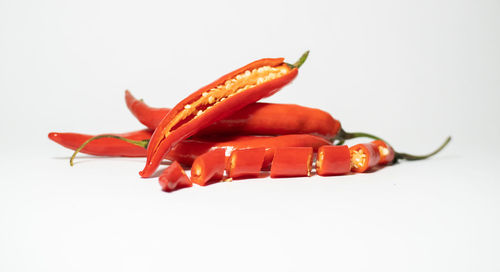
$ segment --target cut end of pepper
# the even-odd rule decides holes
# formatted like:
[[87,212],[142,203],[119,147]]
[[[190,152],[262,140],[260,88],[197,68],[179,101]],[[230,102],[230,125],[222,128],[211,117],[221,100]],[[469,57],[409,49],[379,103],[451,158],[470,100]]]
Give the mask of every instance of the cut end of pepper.
[[366,161],[367,157],[365,153],[364,153],[362,149],[358,149],[356,150],[354,149],[350,151],[351,153],[351,168],[357,169],[362,168],[366,165]]

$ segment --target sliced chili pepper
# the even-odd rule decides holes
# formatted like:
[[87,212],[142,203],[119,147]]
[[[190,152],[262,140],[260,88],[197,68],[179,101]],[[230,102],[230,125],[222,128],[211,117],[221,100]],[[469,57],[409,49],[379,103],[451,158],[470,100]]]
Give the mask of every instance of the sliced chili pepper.
[[199,185],[204,186],[210,182],[214,182],[222,180],[224,174],[226,159],[225,154],[225,150],[221,149],[215,149],[217,150],[212,150],[205,153],[195,159],[192,165],[191,172],[191,181]]
[[261,172],[266,152],[265,148],[252,148],[248,149],[237,149],[232,152],[230,157],[228,161],[227,169],[229,177],[234,179],[245,178],[254,178],[259,176]]
[[202,129],[219,120],[224,118],[248,105],[273,94],[290,82],[298,75],[298,68],[306,59],[308,52],[307,51],[296,64],[290,65],[284,62],[282,58],[274,59],[263,59],[252,63],[226,75],[193,93],[175,106],[162,120],[153,134],[148,148],[146,165],[140,173],[141,177],[148,177],[152,175],[159,165],[161,161],[172,148],[181,141],[195,134]]
[[[81,150],[82,153],[94,155],[105,156],[141,157],[146,157],[146,151],[143,146],[139,145],[144,141],[148,141],[152,135],[152,131],[146,129],[127,133],[113,134],[110,138],[109,134],[96,135],[90,135],[75,133],[68,133],[52,132],[48,134],[49,139],[69,149],[76,150],[86,142],[88,142]],[[129,141],[124,141],[123,139],[127,139]]]
[[318,152],[316,164],[316,173],[321,176],[342,175],[350,172],[351,166],[351,161],[349,147],[345,145],[337,146],[323,146],[318,149]]
[[393,161],[395,157],[395,152],[392,147],[385,142],[381,140],[376,140],[371,142],[372,144],[376,145],[377,148],[379,152],[380,158],[379,162],[377,163],[380,165],[385,165],[393,162]]
[[351,160],[351,171],[356,172],[364,172],[370,168],[378,164],[380,157],[379,152],[377,146],[371,143],[364,143],[362,144],[358,144],[353,146],[349,148],[350,152]]
[[313,150],[311,147],[289,147],[285,148],[277,148],[272,162],[270,174],[271,178],[286,177],[296,177],[309,176],[311,175]]
[[[171,152],[165,158],[172,161],[177,160],[180,164],[191,165],[197,157],[211,150],[221,149],[226,151],[226,158],[230,155],[231,151],[236,149],[253,148],[258,148],[262,147],[266,149],[264,164],[264,169],[267,169],[270,165],[274,155],[274,150],[279,147],[301,146],[306,147],[312,147],[315,151],[321,146],[331,144],[326,139],[316,136],[304,134],[296,134],[298,135],[268,136],[244,136],[220,137],[188,139],[183,141],[173,148]],[[66,147],[75,151],[70,161],[71,166],[74,158],[78,152],[101,156],[124,156],[141,157],[146,155],[145,153],[148,143],[147,137],[151,135],[151,131],[145,130],[141,130],[122,134],[104,134],[95,136],[75,133],[49,133],[49,138],[58,143]],[[120,136],[123,135],[131,135],[129,139]]]
[[227,158],[233,150],[253,148],[265,148],[265,155],[263,165],[264,170],[269,168],[273,160],[274,154],[276,149],[287,147],[310,147],[316,152],[320,146],[331,144],[323,138],[317,136],[304,134],[293,135],[271,136],[239,136],[229,137],[225,139],[218,138],[214,139],[189,139],[182,142],[173,148],[171,152],[167,156],[167,158],[174,158],[180,162],[189,165],[198,156],[210,150],[219,149],[224,149],[226,153]]
[[[340,122],[336,120],[327,112],[317,109],[291,104],[253,103],[225,118],[214,123],[197,133],[198,136],[209,135],[275,135],[298,134],[311,134],[323,137],[327,139],[333,139],[340,130]],[[154,130],[158,125],[161,120],[170,110],[166,108],[153,108],[148,106],[141,100],[136,100],[129,91],[125,91],[125,95],[127,106],[133,114],[141,123]]]
[[177,161],[174,161],[170,166],[165,169],[159,177],[159,182],[161,186],[163,191],[170,192],[180,189],[192,186],[192,182],[188,177],[185,172]]

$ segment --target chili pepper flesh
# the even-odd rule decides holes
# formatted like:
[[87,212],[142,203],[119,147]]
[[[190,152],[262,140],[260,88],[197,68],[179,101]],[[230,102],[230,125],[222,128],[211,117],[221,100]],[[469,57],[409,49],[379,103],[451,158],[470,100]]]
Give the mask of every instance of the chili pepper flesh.
[[159,182],[161,187],[163,191],[167,192],[171,192],[180,189],[193,186],[191,180],[187,176],[185,172],[177,161],[174,161],[170,166],[165,169],[159,177]]
[[317,157],[316,166],[316,173],[321,176],[340,175],[345,174],[350,172],[351,166],[351,160],[349,148],[345,145],[334,145],[330,146],[323,146],[319,148]]
[[191,172],[191,181],[199,185],[204,186],[211,182],[221,181],[224,175],[225,164],[226,162],[225,151],[221,149],[216,150],[212,150],[203,154],[195,159],[192,165]]
[[276,152],[272,162],[270,174],[271,178],[290,177],[298,177],[311,176],[313,155],[313,149],[310,147],[289,147],[285,148],[278,148]]
[[252,148],[250,149],[238,149],[233,151],[230,156],[227,168],[228,176],[233,179],[248,178],[255,178],[260,175],[264,160],[266,151],[265,148]]

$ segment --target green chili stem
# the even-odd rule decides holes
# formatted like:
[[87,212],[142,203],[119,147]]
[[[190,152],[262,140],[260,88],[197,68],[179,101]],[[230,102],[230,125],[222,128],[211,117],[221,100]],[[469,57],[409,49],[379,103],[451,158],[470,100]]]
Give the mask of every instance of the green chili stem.
[[70,159],[70,165],[72,166],[74,165],[73,161],[76,156],[86,145],[92,141],[102,138],[113,138],[125,141],[126,142],[136,145],[140,147],[147,148],[149,141],[150,140],[143,140],[139,141],[135,140],[131,140],[120,136],[112,135],[104,134],[106,135],[101,135],[95,136],[91,138],[84,142],[81,146],[76,149]]
[[302,56],[293,64],[286,63],[291,69],[296,68],[300,68],[306,60],[310,51],[309,50],[302,54]]
[[398,159],[402,159],[411,161],[420,160],[426,159],[440,152],[451,140],[451,136],[449,136],[445,141],[439,148],[432,152],[428,154],[424,155],[415,155],[404,153],[400,153],[396,152],[395,158],[394,161],[397,161]]

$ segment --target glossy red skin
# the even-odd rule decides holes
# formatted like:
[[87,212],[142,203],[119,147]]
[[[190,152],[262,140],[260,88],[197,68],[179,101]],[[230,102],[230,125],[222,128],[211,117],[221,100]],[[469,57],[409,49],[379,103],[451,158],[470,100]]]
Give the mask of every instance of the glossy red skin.
[[[146,157],[146,149],[126,142],[118,139],[110,138],[102,138],[89,142],[81,151],[81,153],[102,156],[112,156],[135,157]],[[86,141],[97,135],[91,135],[75,133],[66,133],[52,132],[48,134],[49,139],[69,149],[75,150],[79,147]],[[116,134],[112,134],[134,140],[148,140],[152,135],[152,131],[145,129],[126,133]]]
[[[225,150],[221,149],[216,149],[205,153],[195,159],[192,165],[191,174],[191,181],[199,185],[204,186],[210,183],[216,182],[222,180],[224,174],[226,158],[225,155]],[[200,175],[195,175],[194,169],[198,167],[202,170]]]
[[378,150],[377,146],[371,143],[364,143],[362,144],[358,144],[353,146],[349,148],[351,150],[363,150],[364,154],[366,154],[366,159],[365,163],[362,167],[358,168],[352,167],[351,170],[352,172],[356,172],[360,173],[364,172],[373,167],[377,165],[380,159],[379,151]]
[[395,152],[393,148],[389,145],[383,141],[379,140],[374,140],[376,141],[372,141],[371,143],[377,146],[377,149],[379,151],[379,146],[381,146],[385,148],[389,151],[389,154],[385,155],[384,155],[379,152],[380,157],[380,159],[378,163],[378,165],[386,165],[394,160],[395,154]]
[[176,105],[162,120],[155,131],[148,146],[146,166],[139,174],[143,177],[148,177],[153,174],[166,154],[171,151],[173,146],[195,134],[202,129],[219,120],[224,118],[248,105],[253,103],[265,97],[272,95],[294,79],[298,73],[298,69],[294,68],[281,77],[266,82],[236,94],[228,98],[209,109],[196,118],[185,123],[172,131],[167,137],[164,130],[175,116],[183,110],[185,105],[189,104],[201,97],[203,92],[211,89],[219,85],[245,71],[268,65],[273,67],[283,64],[283,58],[276,59],[263,59],[252,63],[224,76],[210,84],[200,89],[189,96]]
[[271,178],[286,177],[298,177],[309,176],[310,172],[309,170],[312,168],[312,161],[313,149],[310,147],[289,147],[285,148],[277,148],[271,167],[270,174]]
[[170,192],[184,188],[192,186],[192,183],[178,162],[174,161],[170,166],[165,169],[159,177],[159,182],[162,190],[166,192]]
[[248,149],[237,149],[232,152],[227,164],[228,176],[233,179],[244,178],[254,178],[259,176],[261,172],[266,152],[266,148],[252,148]]
[[350,156],[350,152],[348,146],[344,145],[339,146],[335,145],[331,145],[329,146],[323,146],[319,148],[318,153],[316,164],[316,173],[321,176],[342,175],[350,172],[350,165],[351,161]]
[[[297,135],[269,136],[250,136],[216,137],[209,139],[191,139],[185,140],[173,148],[171,152],[167,154],[166,159],[190,166],[197,157],[211,150],[215,150],[220,149],[225,151],[228,157],[232,150],[240,148],[255,148],[262,147],[266,148],[266,153],[264,163],[264,168],[269,167],[273,157],[275,148],[291,146],[309,146],[316,150],[321,146],[331,144],[328,141],[320,137],[304,134]],[[105,156],[146,157],[146,149],[117,139],[109,138],[102,138],[89,143],[81,152],[92,155]],[[85,141],[95,136],[75,133],[62,133],[50,132],[49,138],[67,148],[74,150],[81,146]],[[131,132],[112,135],[123,136],[136,140],[145,140],[153,134],[150,130],[140,130]]]
[[270,136],[237,136],[229,137],[225,139],[217,138],[211,140],[207,139],[191,139],[185,140],[173,148],[171,152],[167,156],[167,158],[174,158],[180,162],[187,165],[191,165],[195,158],[210,150],[223,149],[226,151],[226,157],[228,158],[231,152],[236,149],[259,148],[265,148],[265,153],[263,169],[268,169],[271,164],[276,149],[286,147],[310,147],[316,152],[320,146],[332,144],[323,138],[317,136],[304,134],[292,134],[294,135]]
[[[340,122],[336,120],[327,112],[317,109],[291,104],[254,103],[247,106],[225,118],[214,123],[198,132],[196,135],[273,135],[300,134],[311,134],[323,137],[327,139],[333,139],[337,134],[341,127]],[[169,111],[171,110],[167,108],[155,108],[147,106],[143,101],[138,100],[127,90],[125,96],[126,102],[128,107],[133,114],[141,123],[154,130]]]

